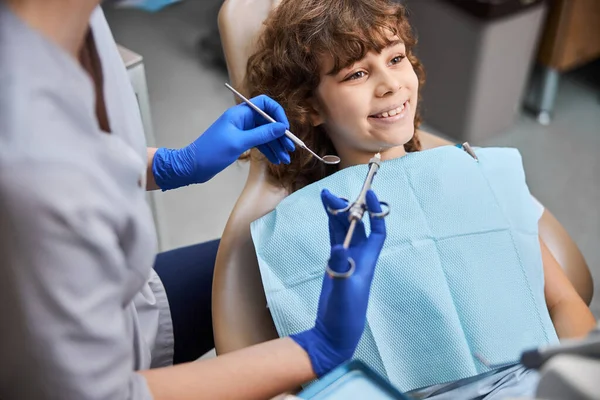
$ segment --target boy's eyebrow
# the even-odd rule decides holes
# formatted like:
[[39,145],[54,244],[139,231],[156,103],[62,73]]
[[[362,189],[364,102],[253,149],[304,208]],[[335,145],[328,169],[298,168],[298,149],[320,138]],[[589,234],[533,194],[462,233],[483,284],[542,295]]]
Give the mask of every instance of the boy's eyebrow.
[[393,47],[400,44],[404,44],[404,42],[400,39],[393,41],[388,45],[387,44],[386,48]]
[[[399,39],[392,41],[384,48],[390,48],[399,45],[404,45],[404,44],[403,40]],[[347,69],[351,66],[347,66],[342,68],[337,71],[334,68],[325,75],[334,76],[338,74],[346,69]]]

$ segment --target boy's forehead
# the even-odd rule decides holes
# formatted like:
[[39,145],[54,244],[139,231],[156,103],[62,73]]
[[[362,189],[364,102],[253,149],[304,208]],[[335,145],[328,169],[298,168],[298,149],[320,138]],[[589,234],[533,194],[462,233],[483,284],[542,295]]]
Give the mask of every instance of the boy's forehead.
[[319,55],[320,74],[323,75],[329,75],[330,73],[333,69],[335,65],[335,61],[333,55],[329,53],[325,54],[323,54]]
[[[354,60],[348,65],[344,66],[338,71],[334,71],[335,65],[335,55],[331,53],[327,53],[319,55],[319,59],[320,71],[321,75],[333,75],[339,72],[344,70],[352,67],[352,64],[362,60]],[[385,48],[388,48],[404,44],[404,42],[399,36],[395,35],[391,35],[388,37],[389,43]],[[372,48],[369,52],[375,52]],[[367,56],[366,53],[363,58]]]

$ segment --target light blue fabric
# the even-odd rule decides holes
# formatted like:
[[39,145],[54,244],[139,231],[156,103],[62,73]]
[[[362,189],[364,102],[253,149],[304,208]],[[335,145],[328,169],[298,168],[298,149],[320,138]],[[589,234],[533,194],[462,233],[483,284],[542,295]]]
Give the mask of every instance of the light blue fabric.
[[119,6],[124,7],[138,8],[147,11],[151,12],[155,12],[160,10],[172,4],[182,1],[183,0],[122,0],[118,2]]
[[[472,355],[479,353],[492,364],[517,360],[524,349],[541,346],[558,340],[545,304],[543,271],[537,230],[538,214],[526,184],[520,155],[516,149],[477,149],[478,162],[462,150],[452,145],[410,154],[383,163],[374,181],[373,188],[381,200],[389,202],[392,210],[386,221],[388,236],[376,270],[364,334],[355,355],[383,375],[403,391],[459,380],[490,371]],[[322,277],[329,253],[327,217],[322,208],[319,193],[325,187],[338,196],[355,199],[367,174],[367,167],[363,165],[344,169],[289,196],[273,211],[252,224],[251,229],[268,304],[279,334],[283,336],[313,327]]]

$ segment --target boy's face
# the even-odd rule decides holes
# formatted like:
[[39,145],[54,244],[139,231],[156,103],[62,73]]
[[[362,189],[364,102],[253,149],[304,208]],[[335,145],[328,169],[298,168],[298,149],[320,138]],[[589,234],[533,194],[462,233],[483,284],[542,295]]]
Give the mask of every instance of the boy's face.
[[333,59],[323,57],[321,65],[321,79],[313,103],[315,110],[313,117],[313,125],[324,125],[345,166],[367,162],[374,153],[381,151],[383,159],[397,158],[405,154],[403,145],[413,137],[415,112],[418,98],[418,78],[409,60],[405,57],[406,51],[404,44],[400,41],[396,41],[379,54],[371,50],[363,59],[333,75],[326,75],[333,65]]

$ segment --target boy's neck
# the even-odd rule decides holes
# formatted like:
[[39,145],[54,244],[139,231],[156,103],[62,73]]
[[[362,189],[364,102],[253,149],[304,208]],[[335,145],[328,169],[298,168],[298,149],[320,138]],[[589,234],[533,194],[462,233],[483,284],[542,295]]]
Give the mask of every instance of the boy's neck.
[[[340,168],[341,169],[356,165],[368,164],[369,160],[379,151],[369,152],[347,149],[338,153],[341,159]],[[382,161],[399,158],[407,154],[403,146],[396,146],[391,148],[379,150]]]

